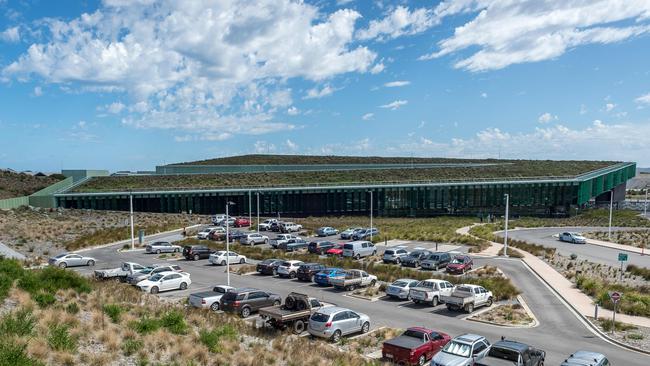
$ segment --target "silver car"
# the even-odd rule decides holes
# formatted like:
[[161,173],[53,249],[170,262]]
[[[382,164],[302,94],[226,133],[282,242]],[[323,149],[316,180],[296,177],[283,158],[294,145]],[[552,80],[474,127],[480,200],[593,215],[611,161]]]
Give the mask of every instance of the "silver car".
[[383,258],[382,258],[384,263],[394,263],[399,264],[401,260],[401,258],[407,256],[409,253],[406,249],[402,248],[389,248],[384,250]]
[[609,366],[611,365],[609,361],[605,355],[596,352],[586,351],[578,351],[574,353],[561,364],[561,366],[580,366],[584,365],[605,366]]
[[338,342],[342,336],[358,332],[367,333],[370,328],[370,321],[367,315],[343,308],[337,307],[327,307],[319,310],[312,315],[309,320],[308,329],[309,334],[317,337],[329,339],[334,342]]
[[559,235],[559,239],[560,241],[572,243],[577,244],[586,244],[586,238],[580,234],[579,233],[571,232],[564,232],[560,234]]
[[183,249],[180,246],[171,244],[170,242],[162,241],[159,241],[148,244],[145,249],[147,253],[154,253],[158,254],[163,253],[174,253],[179,252]]
[[430,366],[463,366],[472,365],[477,361],[483,359],[490,349],[490,343],[485,337],[474,334],[464,334],[454,338],[444,346],[442,350],[433,357]]
[[402,299],[410,299],[409,293],[411,288],[416,286],[419,282],[418,280],[410,279],[399,279],[390,284],[386,289],[386,294],[391,297]]
[[63,268],[75,266],[95,266],[96,261],[93,257],[88,257],[73,253],[63,253],[49,259],[48,264],[52,266],[57,266]]
[[240,243],[243,245],[249,245],[264,244],[268,244],[269,242],[269,238],[268,236],[256,233],[252,233],[246,235],[240,239]]

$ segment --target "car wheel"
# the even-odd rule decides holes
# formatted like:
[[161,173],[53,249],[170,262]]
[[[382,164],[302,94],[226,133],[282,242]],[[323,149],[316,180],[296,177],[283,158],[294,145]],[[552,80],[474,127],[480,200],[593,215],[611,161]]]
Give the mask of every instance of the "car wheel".
[[239,262],[239,264],[244,264],[245,263],[245,259],[243,258],[241,258]]
[[370,325],[369,322],[366,322],[362,325],[361,332],[362,333],[364,334],[367,333],[369,330]]
[[493,304],[493,299],[491,298],[489,298],[487,304],[488,307],[491,307]]
[[438,304],[438,297],[436,296],[434,296],[431,303],[432,307],[436,307]]
[[280,306],[281,304],[282,303],[278,300],[277,300],[273,302],[273,306]]
[[340,341],[341,337],[341,332],[340,330],[336,330],[332,336],[331,335],[331,340],[332,342],[337,343]]
[[354,286],[350,285],[345,287],[346,291],[352,291],[354,290]]
[[401,261],[400,258],[396,258],[395,263],[396,264],[400,264]]
[[215,312],[219,310],[220,309],[219,302],[214,302],[210,307],[211,310]]
[[198,261],[200,258],[201,257],[197,254],[195,254],[193,258],[194,261]]
[[278,274],[277,269],[274,269],[272,273],[273,276],[277,276]]
[[360,260],[361,257],[360,254],[358,254],[354,257],[356,260]]
[[420,366],[424,366],[426,362],[426,359],[424,355],[421,355],[418,360],[418,365]]
[[290,272],[289,274],[289,278],[292,279],[294,279],[296,277],[296,273],[294,272]]
[[376,250],[372,252],[374,253],[372,254],[373,256],[377,254],[377,251]]
[[420,300],[414,299],[413,298],[413,302],[416,304],[419,304],[420,302]]
[[376,281],[374,280],[373,279],[370,283],[370,286],[373,287],[376,285]]
[[177,247],[175,250],[174,248],[174,253],[178,253],[179,251],[179,250]]
[[61,262],[59,265],[60,268],[65,268],[67,267],[67,263],[65,262]]
[[474,309],[474,305],[470,303],[470,304],[465,305],[465,311],[468,313],[472,313]]
[[151,288],[150,292],[153,294],[157,294],[159,292],[159,288],[156,286],[155,286]]
[[87,266],[93,266],[95,265],[95,261],[94,260],[90,260],[87,262]]
[[293,327],[294,334],[296,334],[298,335],[304,332],[305,328],[305,324],[302,320],[298,320],[294,322]]
[[265,239],[264,242],[264,244],[269,244],[269,240],[267,239]]
[[180,290],[186,290],[188,286],[187,283],[183,282],[180,285]]
[[250,316],[251,312],[250,308],[248,307],[244,307],[241,311],[241,316],[242,318],[246,318]]
[[226,265],[226,261],[224,260],[222,260],[220,264],[221,266],[225,266]]
[[159,248],[157,251],[156,249],[156,254],[161,254],[161,250]]

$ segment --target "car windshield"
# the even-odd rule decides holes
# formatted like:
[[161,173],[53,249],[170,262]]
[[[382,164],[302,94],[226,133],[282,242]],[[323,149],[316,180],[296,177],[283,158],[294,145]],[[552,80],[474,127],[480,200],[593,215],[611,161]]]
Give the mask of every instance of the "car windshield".
[[439,259],[439,256],[437,255],[431,255],[426,259],[436,261]]
[[450,341],[443,349],[443,352],[457,356],[468,358],[470,354],[471,350],[471,345],[454,341]]
[[225,255],[225,251],[218,251],[214,253],[214,255],[219,256]]
[[457,257],[453,259],[451,263],[454,264],[463,264],[465,261],[463,257]]
[[496,347],[493,346],[490,350],[489,352],[489,356],[509,361],[518,362],[519,360],[519,353],[513,350],[511,350],[506,348]]
[[327,322],[329,319],[329,315],[317,312],[311,316],[311,320],[317,322]]
[[277,259],[266,259],[261,262],[261,264],[269,264],[273,263],[277,261]]
[[142,270],[139,272],[143,274],[148,274],[152,272],[154,268],[146,268]]
[[404,287],[408,285],[408,282],[406,281],[397,280],[390,285],[398,287]]
[[433,288],[433,284],[435,283],[428,281],[420,281],[416,286],[418,287]]
[[286,267],[290,267],[291,265],[291,263],[289,262],[285,262],[287,261],[283,262],[282,261],[281,266]]
[[62,258],[66,256],[67,254],[68,253],[64,253],[60,254],[54,257],[55,258]]
[[165,274],[159,273],[157,274],[156,274],[152,276],[151,275],[150,281],[151,281],[155,282],[160,280],[164,275]]
[[388,255],[392,255],[396,252],[393,250],[385,250],[385,252],[384,253]]
[[403,334],[403,336],[413,337],[414,338],[423,339],[424,333],[420,331],[412,330],[406,330]]
[[342,247],[345,249],[352,250],[354,246],[351,244],[346,244]]

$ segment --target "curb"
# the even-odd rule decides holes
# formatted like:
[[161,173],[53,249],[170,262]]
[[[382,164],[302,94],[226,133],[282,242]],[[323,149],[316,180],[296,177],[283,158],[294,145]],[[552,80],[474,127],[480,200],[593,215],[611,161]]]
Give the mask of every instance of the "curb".
[[[104,248],[125,243],[130,243],[131,239],[127,239],[105,244],[98,245],[91,247],[84,248],[74,251],[69,253],[80,253],[92,250]],[[148,235],[144,237],[145,239],[160,235],[170,234],[184,230],[181,228],[172,230]],[[202,224],[198,224],[190,226],[184,228],[189,229],[197,227],[202,226]]]

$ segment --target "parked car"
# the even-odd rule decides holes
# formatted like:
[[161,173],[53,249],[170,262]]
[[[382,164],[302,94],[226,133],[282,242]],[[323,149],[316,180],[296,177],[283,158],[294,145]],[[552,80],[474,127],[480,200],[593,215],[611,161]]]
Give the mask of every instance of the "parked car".
[[336,243],[335,246],[329,249],[325,252],[326,255],[335,256],[342,256],[343,254],[343,250],[344,244],[342,243]]
[[356,241],[361,240],[371,240],[371,239],[379,234],[379,232],[377,228],[366,228],[353,233],[352,238],[352,239]]
[[265,323],[275,328],[283,330],[289,328],[291,328],[295,334],[302,334],[307,327],[308,321],[311,315],[315,312],[326,307],[334,305],[321,302],[319,300],[300,293],[292,292],[285,298],[284,305],[278,305],[259,309],[260,316],[265,320]]
[[278,267],[277,272],[278,276],[283,278],[287,277],[292,279],[296,277],[298,268],[304,263],[298,260],[289,260],[287,261],[283,261]]
[[444,347],[451,339],[450,335],[421,327],[411,327],[399,336],[388,340],[384,341],[382,347],[382,358],[399,365],[415,365],[422,366]]
[[285,260],[279,259],[265,259],[258,263],[256,267],[257,272],[264,275],[277,275],[277,270],[278,266]]
[[244,255],[240,255],[235,252],[231,251],[226,255],[226,251],[218,251],[209,255],[208,262],[214,265],[220,265],[222,266],[228,264],[226,263],[233,264],[242,264],[246,263],[247,259]]
[[427,258],[433,253],[431,251],[422,249],[417,249],[407,254],[409,255],[401,257],[401,266],[406,267],[412,267],[416,268],[420,267],[421,262]]
[[411,288],[416,286],[419,282],[418,280],[410,279],[399,279],[390,284],[386,289],[386,294],[391,297],[402,299],[409,299],[410,297],[409,293]]
[[330,249],[336,246],[336,243],[329,241],[313,241],[308,244],[308,251],[311,253],[316,254],[320,254],[320,255],[324,254]]
[[586,238],[580,234],[579,233],[571,232],[564,232],[559,234],[559,239],[560,241],[572,243],[577,244],[586,244]]
[[389,264],[387,263],[392,263],[399,264],[401,260],[401,258],[407,256],[409,253],[406,249],[402,248],[387,248],[384,252],[382,259],[384,263]]
[[273,248],[277,248],[282,244],[292,239],[301,239],[301,237],[290,234],[280,234],[274,239],[270,240],[270,244]]
[[516,366],[543,366],[545,358],[545,351],[537,349],[524,343],[508,340],[502,340],[493,344],[484,358],[476,363],[476,366],[500,366],[506,364]]
[[283,250],[287,252],[293,252],[297,250],[304,249],[308,248],[308,244],[305,240],[298,238],[294,239],[290,239],[282,243],[278,246],[278,249]]
[[341,232],[340,233],[340,238],[346,240],[350,240],[356,231],[363,230],[363,228],[359,227],[351,227]]
[[196,261],[196,260],[209,258],[209,257],[214,251],[206,246],[200,245],[195,245],[191,246],[183,246],[183,256],[188,260],[192,260]]
[[362,287],[371,286],[375,286],[377,281],[377,277],[369,274],[362,270],[353,269],[346,271],[345,277],[338,277],[330,279],[330,283],[336,288],[351,291],[357,288]]
[[219,226],[217,227],[212,228],[208,235],[208,239],[210,240],[217,241],[221,241],[225,240],[226,236],[226,231],[224,227]]
[[249,219],[245,218],[236,218],[233,223],[233,226],[236,227],[247,227],[251,226],[251,223]]
[[271,228],[272,224],[277,224],[278,220],[276,219],[267,219],[258,225],[258,230],[263,231],[269,231]]
[[470,256],[464,255],[459,255],[454,257],[454,258],[446,267],[446,272],[453,274],[464,274],[468,271],[472,269],[473,265],[473,261]]
[[247,318],[253,313],[258,311],[259,309],[270,306],[276,306],[281,304],[281,298],[279,295],[253,288],[241,288],[228,291],[222,297],[220,301],[220,309],[226,312],[234,312],[239,314],[243,318]]
[[240,230],[229,230],[228,235],[228,237],[230,242],[234,242],[238,241],[244,237],[248,235],[248,234]]
[[610,366],[611,364],[605,355],[596,352],[586,351],[577,351],[569,356],[560,366],[583,366],[587,365],[592,366]]
[[445,345],[432,359],[430,366],[467,366],[472,365],[476,362],[484,358],[488,351],[490,346],[489,342],[485,337],[474,334],[464,334],[454,338]]
[[96,261],[93,257],[83,256],[78,254],[72,253],[63,253],[48,259],[48,264],[52,266],[57,266],[61,268],[71,267],[76,266],[95,266]]
[[214,311],[220,310],[220,305],[219,301],[226,292],[235,288],[230,286],[224,285],[216,285],[211,291],[207,291],[195,293],[189,295],[188,300],[189,305],[196,308],[207,309]]
[[318,229],[317,228],[316,235],[320,237],[324,237],[328,236],[337,235],[339,232],[340,231],[332,227],[322,227]]
[[420,265],[423,269],[428,269],[437,271],[441,268],[445,268],[450,263],[452,259],[450,254],[445,252],[436,252],[431,254],[422,261]]
[[258,244],[268,244],[269,242],[269,238],[268,236],[257,233],[250,233],[252,234],[248,234],[240,239],[240,243],[243,245],[250,245],[252,246]]
[[469,284],[463,284],[455,287],[449,296],[441,296],[441,301],[445,303],[448,309],[452,311],[462,309],[468,313],[471,313],[476,308],[482,306],[492,306],[493,302],[493,296],[492,292],[487,290],[481,286]]
[[214,228],[212,227],[207,227],[198,231],[197,235],[197,239],[202,240],[208,239],[208,237],[210,233]]
[[281,232],[281,226],[283,222],[281,221],[275,221],[277,222],[272,222],[269,227],[269,230],[273,232]]
[[333,306],[324,308],[312,314],[309,320],[308,331],[310,335],[317,337],[329,339],[333,342],[338,342],[342,336],[359,332],[366,333],[370,330],[370,320],[367,315],[343,308]]
[[152,276],[164,272],[181,272],[181,267],[178,265],[156,265],[158,266],[147,267],[144,269],[127,276],[126,278],[126,282],[133,285],[137,285],[139,282]]
[[212,223],[215,225],[221,225],[224,220],[225,220],[227,216],[224,214],[220,214],[216,215],[213,215],[212,218]]
[[426,279],[428,280],[421,281],[410,289],[410,297],[413,302],[417,304],[424,303],[428,303],[432,306],[436,306],[440,303],[442,296],[450,296],[453,290],[454,285],[447,281],[438,279]]
[[343,247],[343,257],[350,257],[358,260],[363,257],[371,256],[372,255],[376,255],[377,251],[376,247],[372,242],[366,241],[352,241],[354,242],[345,243]]
[[299,232],[303,229],[302,225],[291,222],[284,222],[280,224],[280,231],[283,233]]
[[131,262],[124,262],[121,266],[116,268],[108,269],[95,270],[94,273],[95,278],[100,279],[112,279],[117,278],[123,280],[129,275],[144,269],[145,267],[139,264]]
[[225,227],[227,226],[230,227],[234,226],[235,218],[233,217],[230,217],[222,219],[218,225]]
[[136,284],[142,291],[154,294],[163,291],[176,290],[174,289],[185,290],[191,283],[190,274],[186,272],[161,272],[163,273],[158,273]]
[[321,286],[331,286],[330,279],[340,277],[345,277],[346,271],[340,268],[326,268],[315,274],[314,279],[314,283],[315,283]]
[[145,249],[146,253],[154,253],[158,254],[165,253],[174,253],[179,252],[183,249],[178,245],[174,245],[169,242],[165,241],[157,241],[146,245]]
[[315,274],[326,268],[326,266],[322,264],[318,263],[304,263],[297,268],[297,273],[296,275],[298,280],[302,281],[306,281],[313,282]]

